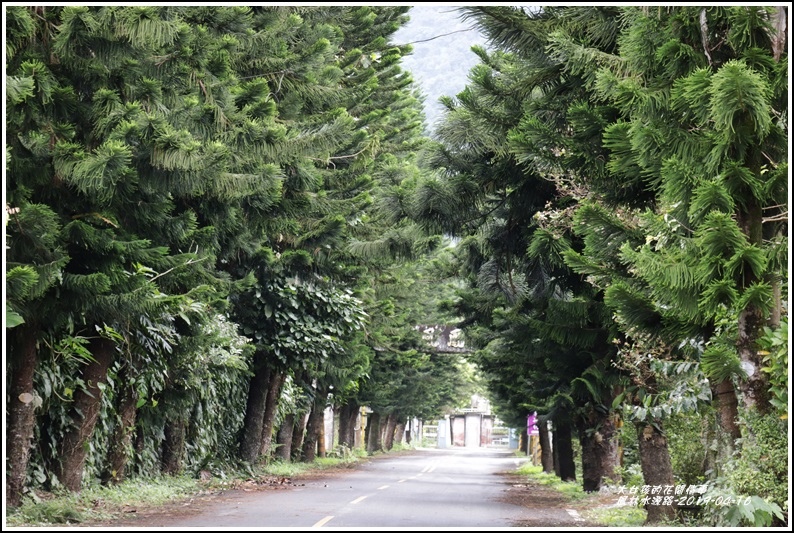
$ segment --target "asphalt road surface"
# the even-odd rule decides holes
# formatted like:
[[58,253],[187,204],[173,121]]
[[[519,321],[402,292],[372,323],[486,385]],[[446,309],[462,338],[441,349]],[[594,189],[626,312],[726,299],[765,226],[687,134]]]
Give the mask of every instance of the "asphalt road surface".
[[[151,516],[142,522],[113,525],[134,525],[138,527],[209,528],[341,528],[493,528],[516,527],[532,522],[533,509],[509,501],[508,492],[516,485],[503,474],[513,472],[522,461],[509,451],[491,448],[472,449],[455,448],[451,449],[422,449],[413,454],[378,458],[345,472],[309,480],[284,490],[243,492],[233,491],[203,504],[200,509],[174,515]],[[562,508],[558,511],[573,523]]]

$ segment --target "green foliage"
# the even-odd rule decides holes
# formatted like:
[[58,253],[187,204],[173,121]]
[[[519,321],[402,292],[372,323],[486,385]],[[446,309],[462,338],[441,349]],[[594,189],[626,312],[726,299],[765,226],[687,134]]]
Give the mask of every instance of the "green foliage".
[[28,496],[20,507],[10,512],[7,517],[7,525],[12,527],[29,526],[55,526],[63,524],[72,525],[93,520],[111,519],[124,514],[132,506],[159,506],[198,492],[200,488],[194,478],[169,476],[143,478],[133,481],[127,481],[113,487],[90,485],[78,494],[61,492],[40,496],[34,491]]
[[702,485],[705,481],[708,449],[705,443],[705,429],[713,418],[713,410],[706,408],[702,408],[697,412],[684,413],[674,417],[670,417],[665,423],[665,433],[676,484],[681,485]]
[[706,348],[701,356],[700,365],[705,375],[715,383],[740,377],[744,377],[745,374],[741,367],[741,363],[735,349],[731,346],[727,346],[724,344],[712,344]]
[[590,495],[583,491],[581,485],[576,482],[569,482],[560,480],[555,474],[544,473],[541,466],[535,466],[528,462],[524,462],[516,471],[518,474],[527,476],[528,481],[549,487],[565,496],[568,501],[577,501],[585,499]]
[[776,328],[764,327],[764,334],[759,340],[759,345],[765,366],[760,369],[769,375],[769,380],[771,396],[770,401],[781,419],[788,419],[789,362],[788,355],[788,317],[783,317],[780,326]]
[[761,416],[748,412],[745,416],[746,429],[743,433],[738,455],[725,470],[726,481],[738,494],[761,497],[771,504],[776,504],[785,511],[788,511],[788,483],[789,461],[788,444],[786,435],[787,424],[774,414]]
[[729,527],[746,526],[753,527],[768,527],[774,525],[774,520],[783,521],[784,519],[781,509],[777,504],[769,502],[758,496],[749,496],[738,494],[729,488],[719,485],[719,479],[717,483],[709,484],[709,489],[704,497],[705,507],[703,514],[707,523],[714,527]]

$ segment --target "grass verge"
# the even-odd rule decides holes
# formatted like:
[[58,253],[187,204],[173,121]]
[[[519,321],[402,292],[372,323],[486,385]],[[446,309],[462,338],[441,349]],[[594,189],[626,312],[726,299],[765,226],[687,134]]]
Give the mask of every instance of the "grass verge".
[[534,466],[530,462],[526,462],[517,469],[517,474],[526,475],[529,481],[552,488],[566,497],[566,499],[580,509],[583,518],[595,526],[614,527],[636,527],[644,525],[647,512],[641,508],[624,506],[617,507],[613,504],[618,500],[610,491],[589,493],[584,492],[580,482],[568,482],[560,480],[555,474],[544,473],[541,466]]
[[538,484],[550,487],[566,496],[569,501],[580,501],[588,498],[589,494],[584,492],[580,484],[576,482],[572,482],[562,481],[560,478],[553,474],[544,473],[542,467],[533,465],[529,461],[518,467],[517,474],[526,475],[530,480]]

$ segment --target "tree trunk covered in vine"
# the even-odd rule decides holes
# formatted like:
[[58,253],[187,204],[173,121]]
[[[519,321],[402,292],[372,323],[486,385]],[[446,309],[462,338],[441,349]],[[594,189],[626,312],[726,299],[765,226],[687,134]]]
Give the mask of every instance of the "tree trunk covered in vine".
[[263,428],[267,404],[267,400],[271,378],[271,369],[263,361],[264,355],[257,351],[254,375],[250,382],[240,450],[241,459],[249,463],[256,463],[262,446]]
[[167,419],[164,428],[164,439],[162,444],[161,465],[161,469],[164,474],[173,475],[177,475],[182,472],[188,423],[183,414],[175,417]]
[[261,447],[259,455],[266,459],[270,455],[274,426],[278,408],[280,397],[287,375],[283,372],[272,372],[266,398],[266,404],[263,418],[261,440]]
[[83,371],[83,380],[86,386],[74,392],[73,399],[72,414],[73,426],[67,431],[62,440],[59,453],[60,461],[56,469],[56,476],[63,486],[70,491],[79,491],[82,487],[82,478],[88,447],[88,443],[91,437],[100,413],[102,393],[100,386],[106,384],[108,371],[115,352],[115,346],[112,341],[102,338],[93,338],[89,344],[89,350],[94,359],[86,364]]
[[131,445],[136,422],[138,396],[138,392],[134,383],[130,381],[126,366],[119,374],[119,388],[116,407],[118,420],[110,439],[106,471],[103,476],[103,482],[113,484],[118,484],[126,478],[126,468],[128,460],[128,450]]
[[14,507],[20,505],[35,425],[35,393],[33,380],[38,358],[37,353],[37,329],[32,324],[26,323],[9,330],[9,361],[11,368],[11,377],[9,387],[7,434],[7,471],[6,500],[9,506]]

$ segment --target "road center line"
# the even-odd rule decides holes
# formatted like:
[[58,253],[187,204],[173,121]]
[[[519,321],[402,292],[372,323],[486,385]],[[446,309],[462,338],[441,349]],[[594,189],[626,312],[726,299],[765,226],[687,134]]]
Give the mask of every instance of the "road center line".
[[321,527],[324,525],[334,517],[332,516],[327,516],[313,525],[312,527]]
[[421,472],[423,473],[432,472],[438,465],[438,460],[434,461],[429,465],[424,468]]
[[367,496],[363,496],[358,498],[357,499],[352,501],[351,504],[356,504],[364,500]]
[[402,479],[398,481],[398,483],[402,483],[408,480],[404,479]]
[[385,485],[380,487],[376,490],[383,490],[389,487],[389,485]]

